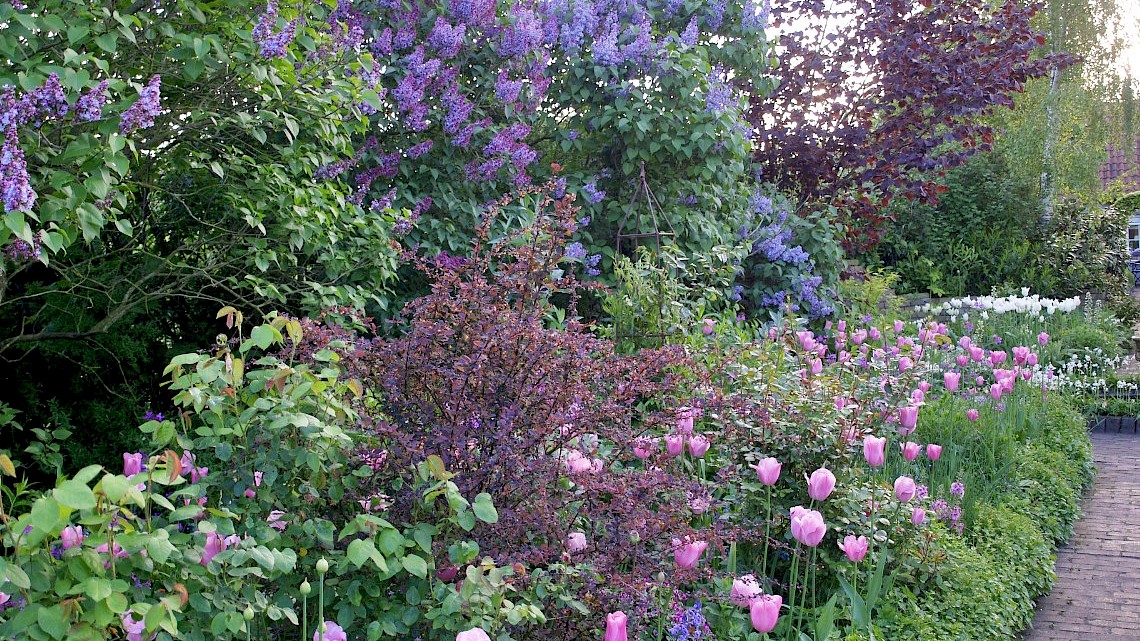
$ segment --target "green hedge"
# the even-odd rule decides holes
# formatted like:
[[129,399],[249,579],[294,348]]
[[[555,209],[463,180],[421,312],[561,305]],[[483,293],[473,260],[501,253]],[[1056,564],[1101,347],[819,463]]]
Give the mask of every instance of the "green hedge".
[[884,599],[885,605],[876,618],[884,638],[902,641],[1007,641],[1016,637],[1032,621],[1036,599],[1049,591],[1055,578],[1053,548],[1070,537],[1074,523],[1080,515],[1079,501],[1083,490],[1092,482],[1094,471],[1091,446],[1084,419],[1063,398],[1054,396],[1049,398],[1034,436],[1019,449],[1009,491],[976,505],[976,515],[965,537],[950,536],[940,524],[934,524],[934,573],[919,586],[896,584]]

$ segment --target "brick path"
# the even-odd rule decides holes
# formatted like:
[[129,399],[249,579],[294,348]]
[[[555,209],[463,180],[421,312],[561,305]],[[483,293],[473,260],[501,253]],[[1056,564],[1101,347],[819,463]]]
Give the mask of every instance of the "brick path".
[[1076,525],[1074,535],[1069,544],[1057,551],[1057,581],[1052,593],[1040,600],[1032,630],[1025,633],[1024,641],[1140,641],[1140,474],[1140,438],[1130,433],[1092,433],[1098,475],[1094,487],[1083,503],[1084,516]]

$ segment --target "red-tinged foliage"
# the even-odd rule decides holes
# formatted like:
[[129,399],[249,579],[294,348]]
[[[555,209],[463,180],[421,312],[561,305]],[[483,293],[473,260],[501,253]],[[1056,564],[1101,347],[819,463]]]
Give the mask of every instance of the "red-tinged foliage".
[[[560,329],[547,327],[553,295],[572,302],[581,285],[559,270],[567,239],[576,226],[571,196],[555,201],[546,189],[523,192],[522,198],[532,200],[541,219],[517,234],[491,241],[488,234],[501,201],[486,215],[469,258],[411,258],[432,282],[431,293],[409,303],[396,321],[395,337],[363,337],[325,323],[306,321],[304,352],[311,354],[339,339],[350,347],[339,349],[344,376],[362,381],[365,393],[360,405],[366,430],[376,436],[386,453],[373,481],[375,489],[389,493],[395,478],[407,478],[411,466],[433,454],[441,457],[465,497],[490,492],[501,517],[498,524],[473,531],[482,551],[502,563],[544,564],[588,559],[607,584],[584,587],[596,598],[616,606],[617,595],[663,570],[675,577],[670,539],[695,534],[689,524],[693,516],[686,494],[693,485],[681,472],[682,461],[666,458],[662,447],[644,463],[633,455],[634,440],[674,429],[677,405],[716,402],[687,395],[705,379],[682,348],[673,346],[626,356],[573,319]],[[580,556],[567,556],[564,543],[570,531],[584,531],[590,548]],[[396,518],[406,515],[414,501],[396,491],[389,508]],[[581,455],[596,467],[572,472],[567,463]]]
[[985,0],[927,0],[918,4],[908,0],[772,0],[773,16],[786,20],[780,27],[781,62],[773,71],[781,82],[773,95],[753,99],[750,116],[758,131],[756,159],[765,166],[769,177],[798,194],[805,202],[835,204],[847,218],[853,232],[847,239],[849,251],[874,247],[886,220],[880,212],[883,199],[896,195],[930,203],[940,194],[937,181],[946,170],[991,147],[993,133],[980,119],[997,107],[1013,107],[1014,94],[1024,91],[1026,82],[1075,62],[1068,54],[1034,57],[1045,38],[1029,24],[1042,5],[1011,0],[998,4]]

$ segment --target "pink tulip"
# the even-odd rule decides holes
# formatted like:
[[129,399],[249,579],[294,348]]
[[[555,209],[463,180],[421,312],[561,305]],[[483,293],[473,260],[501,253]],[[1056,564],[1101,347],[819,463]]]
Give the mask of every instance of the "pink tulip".
[[914,405],[920,405],[924,404],[925,398],[925,394],[924,390],[920,389],[915,389],[911,394],[910,402]]
[[1030,353],[1027,358],[1026,363],[1029,367],[1033,367],[1037,365],[1039,359],[1038,354],[1034,353]]
[[966,414],[969,421],[977,421],[979,417],[979,410],[971,408],[967,410]]
[[589,458],[577,450],[571,450],[567,453],[563,463],[568,472],[574,474],[578,474],[592,471],[593,465]]
[[1014,363],[1018,365],[1023,365],[1027,363],[1030,351],[1028,347],[1018,346],[1013,348]]
[[919,526],[925,521],[926,513],[923,508],[916,507],[912,513],[911,519],[912,525]]
[[897,334],[902,332],[905,326],[904,322],[900,320],[895,320],[893,323],[893,328],[895,333]]
[[739,607],[749,607],[752,602],[763,593],[758,582],[753,575],[749,574],[733,580],[733,582],[730,594],[730,601]]
[[768,457],[760,461],[756,465],[750,466],[757,472],[760,482],[764,485],[769,486],[774,485],[777,481],[781,472],[782,465],[778,460],[772,457]]
[[323,641],[347,641],[347,634],[337,623],[330,621],[324,621],[325,630],[323,636],[319,628],[314,634],[313,641],[320,641],[323,637]]
[[979,386],[980,386],[984,385],[985,381],[984,377],[981,376],[981,375],[977,375],[975,379],[975,384]]
[[957,364],[961,367],[965,367],[969,362],[969,357],[964,354],[959,354],[956,358]]
[[628,641],[627,628],[627,615],[621,611],[616,611],[606,615],[606,629],[603,641]]
[[885,462],[885,452],[886,438],[868,435],[864,437],[863,444],[864,456],[868,464],[873,467],[877,467],[882,466]]
[[67,526],[61,533],[61,545],[63,550],[65,550],[81,546],[86,537],[81,526]]
[[926,454],[929,460],[933,461],[937,461],[940,457],[942,452],[942,446],[935,444],[927,444],[926,449]]
[[909,477],[903,476],[899,476],[894,483],[894,496],[901,502],[908,502],[914,498],[917,491],[917,487],[915,481]]
[[677,429],[680,434],[687,435],[692,434],[694,427],[695,412],[692,408],[686,407],[682,407],[677,410],[676,418],[677,424]]
[[860,345],[867,339],[868,335],[867,331],[863,329],[857,329],[852,333],[851,338],[852,342],[856,345]]
[[[287,522],[283,518],[287,513],[280,510],[275,510],[270,512],[266,520],[270,528],[271,527],[283,531],[287,528]],[[372,506],[370,505],[364,509],[368,509]]]
[[917,384],[919,389],[923,394],[929,392],[931,386],[929,382],[925,381],[921,381]]
[[914,364],[912,360],[908,357],[904,357],[899,358],[898,367],[899,371],[903,372],[909,369],[913,368]]
[[127,558],[129,555],[119,543],[115,542],[112,548],[109,547],[107,543],[101,544],[95,548],[96,552],[103,553],[108,553],[113,548],[113,556],[116,558]]
[[123,453],[124,469],[123,476],[131,477],[142,472],[142,453]]
[[688,447],[690,455],[696,458],[702,458],[709,449],[711,444],[707,437],[703,435],[695,435],[688,440]]
[[806,509],[801,506],[797,506],[790,509],[791,521],[791,530],[794,538],[801,543],[810,547],[817,547],[826,533],[827,526],[820,512]]
[[1050,338],[1049,334],[1045,332],[1040,332],[1037,338],[1039,345],[1044,346],[1048,343]]
[[582,532],[572,532],[567,536],[566,547],[569,552],[574,553],[581,552],[587,548],[587,543],[585,534]]
[[869,330],[869,338],[874,341],[879,341],[882,337],[880,330],[876,327],[871,327]]
[[809,330],[796,331],[797,341],[804,352],[810,352],[814,351],[816,347],[816,343],[813,332]]
[[120,614],[123,630],[126,634],[127,641],[143,641],[146,629],[146,625],[142,619],[137,621],[133,618],[131,610]]
[[715,330],[716,321],[712,319],[703,319],[702,324],[701,331],[706,335],[711,335]]
[[849,560],[855,563],[861,562],[868,552],[869,547],[869,543],[865,536],[856,537],[848,534],[838,546],[845,554]]
[[761,595],[750,604],[750,619],[753,627],[758,633],[765,634],[772,631],[776,627],[783,598],[779,595]]
[[916,428],[918,412],[918,407],[912,406],[909,406],[898,409],[898,415],[900,427],[899,432],[904,435],[908,434]]
[[1000,383],[995,383],[990,386],[989,391],[990,396],[994,401],[998,401],[1002,398],[1003,392],[1003,385]]
[[979,347],[975,346],[969,346],[967,350],[972,361],[979,362],[984,358],[985,354],[985,350]]
[[667,453],[670,457],[677,457],[681,455],[684,450],[685,440],[685,436],[678,434],[671,434],[664,437],[665,438]]
[[944,375],[944,385],[947,391],[954,392],[958,390],[962,373],[956,372],[946,372]]
[[833,490],[836,483],[836,478],[833,473],[825,468],[819,468],[811,474],[808,480],[808,493],[811,498],[818,501],[826,500]]
[[643,438],[635,441],[633,449],[636,457],[644,460],[653,454],[658,444],[658,439],[649,439]]
[[707,541],[696,541],[682,544],[679,539],[673,539],[672,543],[674,547],[674,555],[676,564],[682,569],[691,569],[695,567],[700,557],[708,546]]
[[990,353],[990,360],[991,364],[995,366],[1005,362],[1008,356],[1005,351],[994,351]]
[[206,565],[219,553],[225,550],[226,545],[224,539],[214,531],[207,534],[206,542],[201,557],[201,564]]
[[817,376],[822,373],[823,365],[821,359],[815,358],[810,361],[809,366],[809,372],[811,376]]
[[920,448],[919,444],[912,441],[908,441],[900,444],[900,446],[904,459],[909,462],[915,460],[919,454],[921,448]]

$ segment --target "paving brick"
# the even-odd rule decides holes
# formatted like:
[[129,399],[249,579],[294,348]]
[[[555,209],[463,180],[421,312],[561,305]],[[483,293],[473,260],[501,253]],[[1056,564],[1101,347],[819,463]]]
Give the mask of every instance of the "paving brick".
[[1023,641],[1140,641],[1140,436],[1110,432],[1092,434],[1098,476],[1094,486],[1082,505],[1084,516],[1076,525],[1072,541],[1057,552],[1057,581],[1051,593],[1039,600],[1034,626],[1024,634]]

